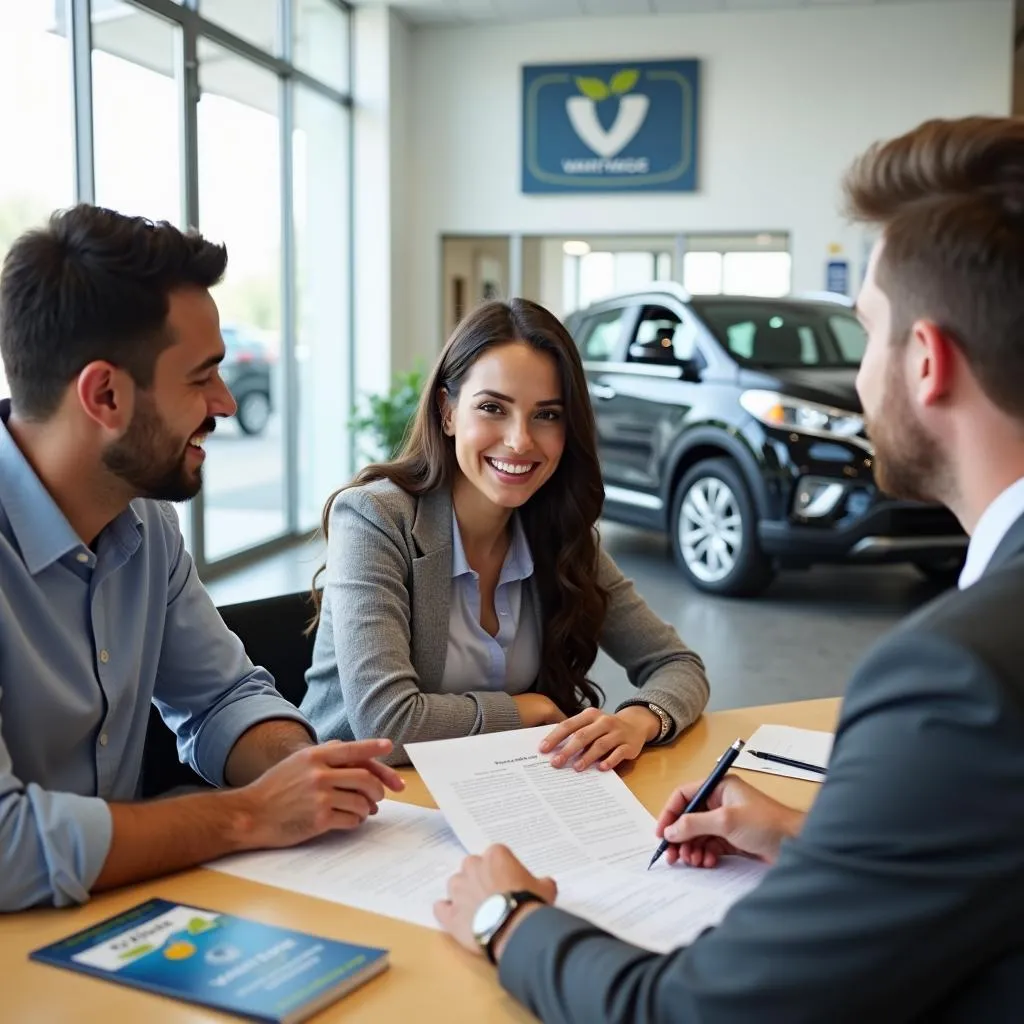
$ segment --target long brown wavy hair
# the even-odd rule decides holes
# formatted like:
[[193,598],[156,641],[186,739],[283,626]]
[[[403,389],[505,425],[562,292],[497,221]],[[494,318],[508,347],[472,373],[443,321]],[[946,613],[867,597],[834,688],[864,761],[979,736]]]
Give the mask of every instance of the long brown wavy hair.
[[[347,487],[355,487],[385,478],[415,497],[452,486],[459,472],[453,440],[443,430],[441,395],[456,403],[464,380],[476,360],[489,349],[513,342],[524,342],[556,360],[561,384],[566,434],[563,455],[552,477],[518,510],[534,556],[534,574],[544,625],[538,690],[550,697],[567,716],[589,705],[598,706],[604,694],[587,675],[596,658],[599,636],[607,614],[608,594],[597,582],[598,548],[595,526],[603,508],[604,493],[597,451],[595,422],[578,349],[558,319],[538,304],[519,298],[506,302],[490,301],[469,314],[453,332],[432,372],[403,445],[393,461],[366,466]],[[321,526],[326,539],[331,508],[342,488],[327,499]],[[318,617],[320,598],[316,583],[325,566],[314,577],[313,595]]]

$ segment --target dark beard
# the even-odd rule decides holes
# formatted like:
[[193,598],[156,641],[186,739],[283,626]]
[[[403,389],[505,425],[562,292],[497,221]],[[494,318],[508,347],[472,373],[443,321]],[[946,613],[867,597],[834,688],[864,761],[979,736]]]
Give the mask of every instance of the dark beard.
[[880,407],[886,411],[885,427],[879,422],[866,423],[867,432],[874,448],[874,473],[876,484],[883,493],[897,499],[922,502],[943,501],[947,491],[947,470],[937,444],[925,431],[906,404],[902,388],[886,386]]
[[[149,399],[141,396],[127,433],[119,440],[108,446],[102,457],[105,466],[132,487],[141,497],[174,502],[183,502],[195,497],[202,485],[201,469],[190,474],[186,468],[187,447],[173,437]],[[214,424],[210,419],[197,432],[206,433],[212,431]]]

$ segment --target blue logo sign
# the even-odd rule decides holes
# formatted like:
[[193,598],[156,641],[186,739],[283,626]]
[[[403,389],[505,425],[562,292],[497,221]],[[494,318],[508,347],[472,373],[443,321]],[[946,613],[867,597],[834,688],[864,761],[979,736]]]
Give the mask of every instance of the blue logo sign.
[[827,262],[826,269],[826,291],[845,295],[849,295],[849,262],[843,259],[835,259]]
[[523,191],[527,193],[574,192],[695,191],[696,185],[699,61],[692,60],[605,64],[528,66],[523,68]]

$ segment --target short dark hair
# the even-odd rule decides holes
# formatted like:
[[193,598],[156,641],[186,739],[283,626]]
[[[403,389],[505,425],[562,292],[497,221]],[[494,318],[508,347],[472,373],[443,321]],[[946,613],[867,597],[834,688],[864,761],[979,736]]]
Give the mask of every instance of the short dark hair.
[[105,360],[126,370],[140,387],[151,386],[157,356],[175,340],[165,330],[171,290],[186,286],[210,288],[222,278],[227,262],[226,247],[208,242],[198,232],[183,232],[167,222],[155,222],[86,204],[53,213],[46,226],[23,233],[11,246],[0,272],[0,349],[15,411],[28,419],[45,420],[54,414],[69,383],[92,361]]
[[851,168],[844,183],[849,210],[857,220],[878,224],[883,230],[884,248],[877,269],[877,281],[893,306],[893,341],[903,342],[916,319],[931,319],[958,345],[989,398],[1008,414],[1024,419],[1024,118],[971,117],[958,120],[931,120],[902,136],[873,146]]

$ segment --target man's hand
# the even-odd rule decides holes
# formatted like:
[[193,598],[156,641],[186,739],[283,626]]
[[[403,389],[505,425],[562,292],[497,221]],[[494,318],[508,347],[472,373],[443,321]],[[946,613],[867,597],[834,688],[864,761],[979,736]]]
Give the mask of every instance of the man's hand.
[[707,803],[708,810],[681,816],[682,811],[701,786],[701,781],[686,784],[674,792],[658,818],[656,834],[672,843],[665,854],[670,865],[679,861],[693,867],[714,868],[722,856],[736,853],[773,864],[777,858],[782,840],[796,836],[803,824],[804,814],[774,800],[734,775],[728,775],[712,793]]
[[661,727],[661,720],[646,708],[630,706],[613,715],[596,708],[590,708],[562,722],[545,737],[540,747],[542,753],[555,750],[564,741],[564,745],[550,761],[557,768],[563,767],[575,756],[575,770],[582,771],[598,761],[601,770],[608,770],[620,763],[638,757],[646,743],[657,737]]
[[377,806],[385,795],[385,788],[397,792],[404,788],[404,782],[395,771],[373,759],[391,752],[390,740],[371,740],[344,742],[335,740],[300,750],[269,768],[256,780],[238,792],[248,810],[250,831],[244,838],[244,846],[250,848],[288,847],[329,831],[354,829],[377,810]]
[[536,693],[526,693],[513,696],[523,727],[534,727],[562,722],[566,716],[551,699],[544,695]]
[[[553,903],[558,892],[554,879],[539,879],[530,874],[506,846],[489,847],[482,856],[470,856],[464,862],[460,871],[450,879],[448,886],[448,899],[436,902],[434,909],[435,917],[444,929],[469,951],[478,954],[482,952],[473,935],[472,924],[476,911],[487,898],[495,894],[526,890],[535,893],[548,903]],[[515,924],[533,905],[531,904],[516,913],[501,934],[502,943],[506,941]]]

